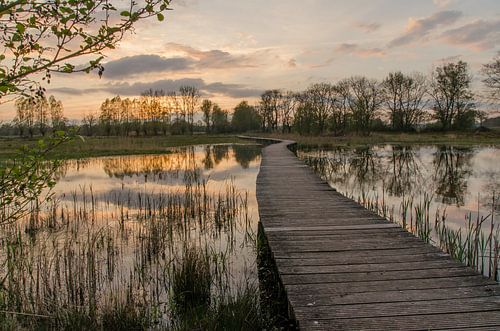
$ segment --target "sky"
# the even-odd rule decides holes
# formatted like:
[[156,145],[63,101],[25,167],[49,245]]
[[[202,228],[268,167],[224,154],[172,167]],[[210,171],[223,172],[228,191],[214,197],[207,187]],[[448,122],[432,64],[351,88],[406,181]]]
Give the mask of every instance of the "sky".
[[[254,0],[172,0],[172,11],[167,11],[163,23],[153,19],[139,23],[133,34],[128,34],[117,48],[105,52],[104,74],[101,78],[95,73],[87,74],[55,75],[46,91],[64,102],[66,118],[78,120],[85,114],[97,112],[103,100],[114,96],[133,97],[150,88],[168,91],[176,90],[183,85],[192,85],[199,88],[204,98],[210,98],[229,110],[242,100],[256,101],[265,89],[302,90],[314,83],[333,82],[355,75],[362,75],[381,80],[391,71],[400,70],[404,72],[419,71],[428,74],[438,65],[460,59],[469,63],[478,88],[481,77],[479,71],[483,64],[491,61],[500,50],[500,1],[496,0]],[[0,106],[0,120],[11,120],[15,115],[14,104],[8,103]]]

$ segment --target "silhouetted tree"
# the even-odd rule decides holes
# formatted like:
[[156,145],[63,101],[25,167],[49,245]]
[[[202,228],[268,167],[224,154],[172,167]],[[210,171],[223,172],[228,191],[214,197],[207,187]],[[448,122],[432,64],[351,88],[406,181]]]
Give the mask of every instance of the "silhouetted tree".
[[199,102],[200,96],[199,90],[193,86],[180,86],[179,93],[181,114],[184,120],[188,122],[190,131],[192,134],[194,127],[194,113]]
[[98,116],[97,115],[93,113],[90,113],[83,116],[82,123],[87,136],[92,136],[94,133],[94,129],[97,124],[98,120]]
[[390,112],[390,122],[393,130],[406,131],[413,129],[422,119],[424,114],[424,109],[427,103],[425,98],[427,91],[426,77],[418,73],[407,75],[400,72],[395,72],[389,74],[382,84],[384,101]]
[[212,114],[211,118],[213,131],[216,133],[224,133],[229,131],[229,128],[230,124],[228,120],[228,115],[227,111],[223,110],[216,104],[215,103],[212,110]]
[[350,91],[350,84],[348,79],[343,79],[337,83],[334,87],[335,97],[335,110],[330,121],[331,125],[331,130],[336,134],[340,134],[345,132],[348,128],[349,106],[349,100],[351,96]]
[[351,94],[350,98],[348,100],[349,107],[351,112],[353,124],[356,131],[367,135],[371,130],[371,126],[376,114],[382,103],[382,96],[381,91],[376,80],[370,80],[365,77],[361,77],[353,77],[349,79],[349,83]]
[[293,120],[298,103],[296,95],[293,91],[286,91],[282,96],[281,107],[281,125],[283,133],[287,132],[290,133],[292,129],[293,124]]
[[18,99],[15,104],[16,108],[16,117],[14,121],[18,126],[20,130],[20,134],[22,135],[26,129],[30,137],[34,136],[36,128],[42,136],[46,135],[50,128],[57,130],[64,128],[65,123],[65,119],[63,115],[63,107],[61,102],[50,96],[48,100],[45,96],[40,97],[27,97]]
[[282,96],[281,91],[277,90],[269,90],[264,92],[261,96],[261,98],[259,110],[261,118],[261,127],[264,132],[272,131],[276,131],[278,127],[279,118],[280,110],[280,104]]
[[255,130],[259,129],[261,122],[260,116],[253,106],[249,105],[247,101],[243,101],[235,107],[233,115],[231,122],[231,128],[237,132],[243,132]]
[[460,61],[456,63],[449,63],[436,68],[432,75],[430,87],[430,93],[433,103],[434,116],[440,123],[443,130],[448,130],[452,128],[460,129],[467,128],[474,124],[475,109],[473,94],[470,87],[472,79],[469,73],[467,63]]
[[301,99],[303,94],[300,94],[299,97],[301,100],[295,114],[294,121],[294,128],[298,133],[307,135],[317,133],[317,125],[316,114],[313,107],[305,99]]
[[213,103],[209,100],[206,99],[202,101],[201,110],[203,115],[203,119],[205,123],[206,131],[207,133],[211,131],[211,116],[213,105]]
[[500,99],[500,51],[497,56],[493,60],[493,61],[489,63],[484,65],[482,69],[482,73],[486,76],[484,77],[483,82],[489,90],[490,96],[497,100]]
[[327,129],[329,121],[335,109],[335,92],[333,86],[327,83],[323,83],[319,84],[315,84],[309,87],[304,93],[302,97],[305,101],[309,108],[313,111],[315,123],[314,127],[317,134],[323,134]]

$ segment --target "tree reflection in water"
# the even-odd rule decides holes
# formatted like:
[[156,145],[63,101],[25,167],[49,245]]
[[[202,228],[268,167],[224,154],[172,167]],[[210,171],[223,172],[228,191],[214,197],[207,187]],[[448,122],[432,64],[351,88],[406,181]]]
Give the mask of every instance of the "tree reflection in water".
[[165,154],[157,155],[122,156],[98,158],[93,158],[77,160],[68,160],[62,163],[59,169],[56,177],[59,179],[65,177],[69,169],[78,169],[76,170],[99,166],[102,162],[102,168],[109,177],[120,179],[143,176],[148,180],[161,180],[167,178],[174,178],[183,179],[184,183],[195,182],[200,178],[203,170],[212,170],[222,162],[234,159],[243,169],[247,169],[251,163],[260,159],[261,151],[261,146],[257,145],[208,145],[204,146],[192,146],[176,148],[166,152]]
[[250,163],[260,158],[261,152],[261,147],[256,145],[255,146],[241,145],[234,145],[232,148],[234,152],[234,156],[235,160],[239,163],[242,168],[248,169]]
[[[432,198],[431,212],[446,210],[447,215],[454,218],[457,225],[463,223],[463,217],[466,213],[479,211],[485,215],[491,213],[493,192],[500,192],[500,170],[497,165],[500,161],[500,155],[497,148],[492,147],[474,148],[445,146],[413,146],[388,145],[384,146],[360,147],[353,148],[339,147],[327,150],[302,149],[297,152],[317,173],[333,187],[348,196],[356,198],[368,195],[374,198],[384,196],[396,212],[403,202],[412,200],[417,203],[424,200],[424,196]],[[498,204],[495,209],[499,211]]]
[[411,195],[413,191],[422,181],[422,173],[420,167],[420,163],[416,160],[414,149],[410,146],[392,146],[392,152],[390,156],[390,166],[386,172],[386,188],[388,193],[394,196],[399,197],[407,196]]
[[433,177],[437,187],[435,192],[440,198],[444,204],[450,205],[463,206],[465,201],[465,195],[467,191],[467,183],[472,172],[471,161],[474,155],[472,149],[468,148],[459,148],[447,146],[440,146],[435,153],[433,162],[435,171]]

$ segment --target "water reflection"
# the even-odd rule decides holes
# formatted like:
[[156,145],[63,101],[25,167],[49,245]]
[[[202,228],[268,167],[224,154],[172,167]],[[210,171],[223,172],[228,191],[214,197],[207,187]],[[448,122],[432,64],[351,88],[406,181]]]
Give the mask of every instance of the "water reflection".
[[463,206],[465,203],[465,195],[467,191],[467,183],[472,173],[471,162],[474,154],[471,148],[460,148],[445,146],[441,146],[434,154],[434,161],[433,161],[435,172],[434,179],[437,186],[435,192],[442,200],[443,203],[449,205]]
[[219,167],[218,171],[224,171],[224,167],[234,167],[235,162],[243,169],[248,169],[252,163],[260,161],[260,153],[261,147],[257,145],[208,145],[206,146],[191,146],[172,149],[169,153],[160,155],[121,156],[104,158],[93,158],[78,160],[68,160],[63,163],[56,177],[62,179],[67,176],[70,169],[79,173],[86,171],[91,172],[101,168],[110,178],[123,179],[140,177],[147,181],[157,181],[179,179],[184,183],[194,181],[203,176],[204,170],[211,170],[223,164],[223,168]]
[[[52,316],[59,314],[60,307],[76,307],[77,313],[97,319],[109,309],[117,309],[123,304],[137,309],[129,314],[144,314],[162,329],[175,325],[175,307],[183,301],[176,295],[180,290],[182,297],[191,287],[183,281],[196,275],[191,270],[206,270],[200,277],[208,275],[205,295],[211,296],[207,314],[217,316],[210,309],[224,303],[227,298],[246,290],[257,283],[256,244],[258,212],[255,194],[255,184],[260,162],[260,146],[245,146],[216,145],[212,146],[197,146],[173,149],[167,154],[97,158],[66,161],[58,172],[59,180],[53,190],[55,199],[49,203],[34,206],[31,215],[22,222],[3,227],[0,232],[0,244],[4,253],[0,255],[0,265],[12,265],[7,278],[4,271],[0,272],[9,294],[4,301],[6,309],[25,311]],[[41,327],[35,318],[27,324],[34,329]],[[39,289],[40,279],[45,280]]]
[[415,152],[413,148],[409,146],[393,146],[390,158],[390,168],[388,168],[386,180],[387,189],[388,193],[397,197],[408,196],[413,188],[417,186],[421,180],[422,176],[419,164],[415,157]]
[[319,174],[334,187],[349,196],[355,197],[372,193],[381,196],[386,195],[395,206],[400,206],[402,198],[412,197],[419,200],[425,193],[434,197],[433,209],[446,208],[447,213],[454,218],[456,223],[463,222],[464,214],[470,212],[477,212],[479,198],[479,210],[486,215],[490,212],[493,192],[499,192],[500,186],[500,154],[498,148],[470,148],[446,146],[410,146],[389,145],[373,147],[351,148],[340,147],[329,150],[301,150],[297,153]]

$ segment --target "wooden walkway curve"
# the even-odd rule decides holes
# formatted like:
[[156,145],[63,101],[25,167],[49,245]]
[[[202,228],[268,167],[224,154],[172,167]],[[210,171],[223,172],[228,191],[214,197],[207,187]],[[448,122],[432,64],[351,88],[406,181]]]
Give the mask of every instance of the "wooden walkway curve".
[[495,282],[488,280],[467,267],[450,259],[448,255],[415,237],[398,226],[387,221],[333,190],[287,148],[289,140],[264,147],[261,166],[257,181],[257,197],[261,222],[288,298],[295,319],[302,330],[418,330],[468,329],[500,330],[500,288]]

